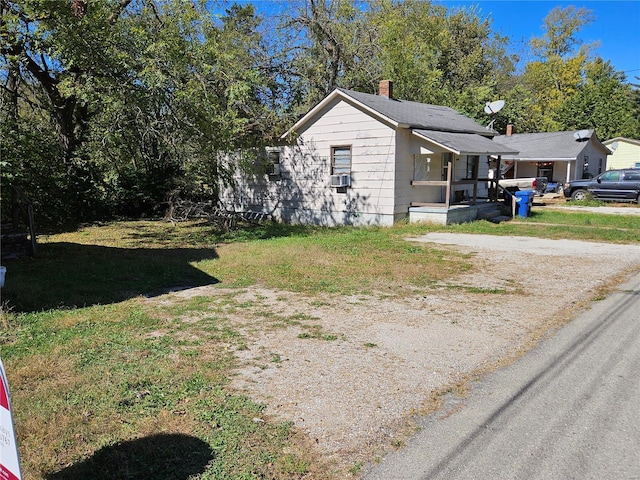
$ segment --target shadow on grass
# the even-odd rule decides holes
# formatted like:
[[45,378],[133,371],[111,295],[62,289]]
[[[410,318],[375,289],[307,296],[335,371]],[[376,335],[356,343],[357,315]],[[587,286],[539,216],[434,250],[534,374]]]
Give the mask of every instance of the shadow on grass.
[[165,249],[135,248],[128,249],[70,243],[50,243],[39,246],[37,257],[6,262],[7,272],[5,286],[2,290],[2,304],[15,312],[34,312],[51,309],[72,308],[118,302],[141,295],[152,296],[187,288],[218,283],[217,279],[192,266],[190,262],[218,258],[214,248],[169,248]]
[[116,480],[120,479],[135,480],[186,480],[190,477],[204,472],[208,464],[213,458],[213,452],[207,443],[195,437],[181,434],[160,434],[131,441],[123,442],[100,449],[92,456],[86,460],[45,476],[46,480]]

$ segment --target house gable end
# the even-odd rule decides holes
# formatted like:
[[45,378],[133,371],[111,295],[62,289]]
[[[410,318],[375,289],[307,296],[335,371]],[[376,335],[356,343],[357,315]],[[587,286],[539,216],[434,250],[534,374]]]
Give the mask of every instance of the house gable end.
[[403,125],[389,118],[377,111],[347,95],[340,89],[336,89],[294,124],[281,138],[284,139],[288,138],[295,133],[300,135],[321,117],[334,108],[339,102],[344,101],[369,116],[392,128],[407,127],[407,125]]

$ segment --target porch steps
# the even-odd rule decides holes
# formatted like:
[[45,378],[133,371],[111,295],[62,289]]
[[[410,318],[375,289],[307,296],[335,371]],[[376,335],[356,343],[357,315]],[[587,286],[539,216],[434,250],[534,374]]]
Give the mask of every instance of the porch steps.
[[506,214],[505,208],[502,204],[498,203],[493,208],[489,209],[484,209],[478,212],[478,220],[486,220],[492,223],[498,224],[502,222],[511,220],[511,216]]

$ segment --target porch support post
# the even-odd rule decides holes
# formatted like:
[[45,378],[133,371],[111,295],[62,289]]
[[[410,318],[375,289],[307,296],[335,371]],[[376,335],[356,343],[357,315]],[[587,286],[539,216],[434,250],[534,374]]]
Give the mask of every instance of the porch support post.
[[480,165],[480,154],[476,157],[478,158],[478,162],[477,162],[474,174],[473,193],[471,205],[475,205],[477,200],[478,182],[479,173]]
[[449,160],[448,162],[447,175],[446,195],[446,199],[445,204],[447,209],[449,208],[451,201],[451,190],[452,186],[451,184],[452,180],[452,176],[453,162]]
[[498,188],[498,184],[500,176],[501,168],[501,155],[498,155],[497,158],[496,163],[496,167],[494,177],[492,181],[492,186],[493,196],[492,200],[496,202],[498,201],[498,194],[499,196]]

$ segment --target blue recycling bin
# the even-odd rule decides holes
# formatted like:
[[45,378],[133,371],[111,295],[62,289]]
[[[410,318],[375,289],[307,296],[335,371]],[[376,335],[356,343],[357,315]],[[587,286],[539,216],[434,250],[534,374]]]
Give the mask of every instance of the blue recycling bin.
[[521,190],[515,192],[516,202],[517,215],[525,218],[529,216],[535,192],[532,190]]

